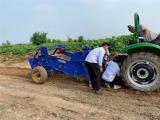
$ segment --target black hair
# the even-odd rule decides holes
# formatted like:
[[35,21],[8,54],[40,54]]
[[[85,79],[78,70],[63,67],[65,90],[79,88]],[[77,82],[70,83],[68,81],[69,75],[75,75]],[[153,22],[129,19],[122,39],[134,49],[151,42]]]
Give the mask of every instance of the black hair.
[[113,58],[114,63],[115,62],[118,63],[122,63],[125,59],[127,56],[125,55],[119,55]]
[[120,59],[113,58],[113,62],[119,63],[123,62],[119,60]]
[[110,46],[110,44],[106,42],[105,42],[101,45],[102,47],[108,45],[106,46]]
[[130,25],[126,26],[129,28],[134,28],[134,26]]

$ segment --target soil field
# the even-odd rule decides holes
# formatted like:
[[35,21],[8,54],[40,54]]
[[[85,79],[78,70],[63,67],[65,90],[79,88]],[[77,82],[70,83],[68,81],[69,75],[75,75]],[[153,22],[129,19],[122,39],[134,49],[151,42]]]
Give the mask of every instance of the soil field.
[[103,88],[103,95],[95,95],[85,83],[79,81],[74,78],[58,73],[53,76],[44,84],[39,85],[35,84],[31,81],[30,74],[30,70],[27,65],[27,61],[18,64],[4,63],[0,65],[0,120],[160,120],[160,92],[141,92],[128,89],[113,90],[108,88]]

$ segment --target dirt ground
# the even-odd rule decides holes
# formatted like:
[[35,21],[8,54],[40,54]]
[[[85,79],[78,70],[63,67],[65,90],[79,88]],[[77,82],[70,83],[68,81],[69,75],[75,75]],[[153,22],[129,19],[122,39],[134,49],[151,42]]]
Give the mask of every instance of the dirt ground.
[[92,93],[89,87],[83,82],[81,82],[71,77],[58,73],[48,80],[45,84],[39,85],[32,83],[30,76],[30,70],[28,66],[26,61],[14,64],[10,61],[8,62],[2,62],[0,65],[0,120],[160,120],[160,92],[142,92],[126,89],[114,90],[107,88],[103,88],[103,95],[96,95]]

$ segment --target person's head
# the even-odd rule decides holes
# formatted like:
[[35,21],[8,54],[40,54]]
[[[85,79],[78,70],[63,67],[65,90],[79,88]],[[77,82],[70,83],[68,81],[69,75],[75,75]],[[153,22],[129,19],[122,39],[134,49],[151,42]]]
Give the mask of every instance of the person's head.
[[102,47],[106,50],[108,50],[109,46],[110,46],[109,43],[105,42],[102,44]]
[[114,63],[115,61],[118,65],[122,65],[120,64],[123,62],[118,59],[114,58],[113,61]]
[[113,58],[114,63],[115,62],[120,65],[121,65],[124,60],[127,56],[125,55],[119,55]]
[[132,33],[134,33],[134,26],[130,25],[128,25],[128,30]]
[[114,52],[110,54],[108,58],[110,60],[108,61],[114,60],[112,59],[120,54],[118,52]]

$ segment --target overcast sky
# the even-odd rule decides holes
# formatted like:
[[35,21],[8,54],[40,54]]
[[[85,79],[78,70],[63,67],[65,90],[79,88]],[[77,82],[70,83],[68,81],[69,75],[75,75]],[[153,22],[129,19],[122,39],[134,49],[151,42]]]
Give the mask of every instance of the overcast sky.
[[7,39],[13,43],[24,43],[28,42],[33,32],[42,31],[49,33],[49,37],[63,39],[67,39],[68,36],[76,39],[79,35],[83,35],[86,38],[92,39],[109,37],[115,35],[115,36],[123,34],[129,34],[126,27],[129,24],[133,24],[133,16],[134,12],[138,12],[140,16],[142,24],[148,26],[152,31],[156,32],[160,32],[160,18],[159,14],[160,10],[160,0],[0,0],[0,43],[5,42]]

